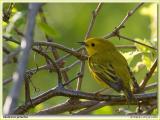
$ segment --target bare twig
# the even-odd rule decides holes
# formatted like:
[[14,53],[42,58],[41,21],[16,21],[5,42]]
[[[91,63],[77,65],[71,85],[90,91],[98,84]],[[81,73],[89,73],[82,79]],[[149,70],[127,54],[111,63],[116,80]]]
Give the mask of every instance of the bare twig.
[[65,86],[69,84],[78,78],[80,78],[78,77],[82,75],[78,74],[77,76],[70,80],[64,83],[63,86]]
[[151,77],[155,70],[157,66],[157,59],[156,59],[153,64],[148,73],[146,73],[146,75],[144,79],[140,84],[140,88],[142,88],[139,90],[142,90],[142,92],[145,87],[148,81]]
[[[85,36],[85,40],[86,39],[89,37],[92,30],[97,16],[103,4],[104,3],[99,3],[95,10],[93,10],[92,14],[92,18],[87,31]],[[83,59],[81,63],[80,71],[81,72],[77,73],[81,75],[78,77],[77,88],[75,89],[80,90],[81,88],[81,86],[84,72],[85,68],[85,62]],[[85,54],[86,53],[84,49],[82,52],[82,54]]]
[[12,11],[11,13],[13,6],[14,8],[15,3],[10,3],[8,8],[7,11],[3,11],[3,21],[8,22],[10,18]]
[[61,71],[66,71],[66,72],[70,70],[71,68],[80,63],[80,61],[78,60],[76,61],[70,65],[64,68],[61,68]]
[[58,77],[58,86],[62,86],[62,78],[59,66],[46,54],[43,52],[35,48],[34,47],[34,51],[35,51],[39,54],[43,56],[51,62],[55,69],[57,73]]
[[[41,70],[45,70],[52,69],[53,72],[57,71],[53,68],[55,67],[51,65],[50,66],[46,65],[43,65],[41,66],[37,68],[38,67],[30,69],[25,72],[25,76],[27,73],[34,72],[36,71],[37,72]],[[70,65],[64,68],[61,68],[60,72],[61,71],[66,71],[67,72],[68,71],[73,67],[79,63],[81,62],[79,60]],[[3,85],[5,85],[9,83],[13,80],[12,77],[9,78],[3,81]],[[60,60],[60,59],[64,59],[67,57],[62,57],[56,61],[56,64],[59,64]],[[34,47],[33,49],[35,49]],[[68,53],[67,55],[69,55]]]
[[[3,53],[4,51],[7,55],[11,53],[7,48],[3,46]],[[15,57],[13,57],[13,62],[17,62],[17,58]]]
[[4,35],[3,34],[3,39],[7,40],[5,41],[10,41],[15,43],[19,45],[22,44],[20,42],[16,40],[12,37],[8,37]]
[[79,75],[78,79],[77,86],[76,90],[80,90],[81,89],[82,81],[84,73],[85,67],[85,61],[82,61],[81,63],[80,72],[78,73]]
[[29,102],[30,101],[31,102],[30,89],[29,83],[29,79],[25,78],[24,80],[25,86],[25,103]]
[[152,113],[155,108],[156,110],[157,106],[158,105],[152,105],[148,110],[142,113],[144,115],[148,115]]
[[123,36],[119,33],[120,30],[125,27],[126,26],[124,26],[127,21],[128,21],[129,17],[133,15],[136,11],[137,9],[141,7],[144,3],[139,3],[134,9],[130,10],[122,21],[118,26],[119,27],[115,27],[115,29],[110,33],[103,37],[106,39],[108,39],[112,37],[117,36],[117,37],[125,39],[136,43],[147,47],[152,49],[156,50],[158,49],[151,46],[145,44],[134,40],[130,38]]
[[[71,56],[72,54],[69,53],[65,55],[58,59],[57,58],[57,62],[59,62]],[[77,49],[74,51],[79,52],[85,48],[83,47],[81,47]]]
[[121,38],[125,39],[130,41],[144,46],[152,49],[157,50],[157,48],[150,46],[135,40],[121,35],[119,33],[118,37]]
[[84,108],[89,107],[99,102],[97,101],[87,101],[81,102],[79,101],[78,103],[74,104],[71,103],[67,101],[67,102],[54,106],[43,110],[35,114],[38,115],[48,115],[46,114],[50,115],[48,114],[52,115],[50,114],[54,115],[52,114],[58,114],[71,111],[80,109]]
[[[81,60],[86,60],[87,58],[87,56],[85,55],[80,54],[79,51],[81,51],[81,50],[85,48],[83,47],[81,47],[76,50],[71,49],[64,46],[56,43],[46,42],[35,42],[34,41],[33,46],[51,46],[56,47],[56,48],[64,51],[68,53],[70,54],[68,54],[65,56],[64,56],[61,58],[58,59],[59,62],[64,59],[63,57],[65,57],[65,58],[69,56],[72,55],[76,57]],[[2,37],[7,41],[11,41],[20,45],[20,43],[21,42],[17,41],[11,37],[9,38],[5,36]]]
[[3,60],[3,65],[8,64],[6,63],[10,63],[10,61],[14,58],[15,58],[16,55],[20,52],[20,48],[18,48],[13,52],[12,52],[6,56]]
[[136,49],[136,46],[132,45],[117,45],[116,48],[121,49]]
[[3,52],[7,54],[11,53],[10,52],[7,48],[3,46]]
[[[59,54],[56,48],[52,46],[51,49],[52,49],[52,53],[55,59],[56,60],[60,58]],[[40,12],[41,18],[44,23],[48,24],[42,9],[41,7]],[[61,72],[65,82],[69,81],[68,76],[66,71],[63,71]],[[54,40],[52,39],[46,34],[45,36],[46,36],[48,42],[50,42],[54,43]],[[63,64],[60,64],[62,65],[58,67],[62,68],[64,67],[64,64],[65,63],[62,59],[60,62],[63,63]],[[67,87],[71,89],[71,86],[68,85]]]
[[144,3],[139,3],[139,4],[134,7],[136,8],[134,8],[127,13],[127,14],[122,21],[118,26],[119,27],[115,27],[115,29],[110,33],[104,36],[105,39],[107,39],[114,36],[117,36],[117,33],[120,34],[118,33],[120,29],[124,28],[125,23],[126,23],[131,16],[135,13],[137,9],[141,7]]
[[97,16],[103,4],[104,3],[99,3],[97,7],[92,13],[92,18],[90,24],[86,33],[85,38],[86,39],[90,36],[91,30],[92,30]]
[[13,80],[12,77],[9,78],[3,81],[3,85],[5,85],[9,83]]
[[89,113],[104,106],[110,103],[110,102],[103,101],[101,102],[100,102],[91,106],[90,106],[87,108],[76,113],[74,114],[79,115],[84,115]]
[[154,83],[150,84],[144,88],[144,92],[145,91],[153,89],[157,89],[158,83]]
[[22,39],[22,43],[21,50],[22,48],[21,56],[19,60],[18,69],[17,67],[17,72],[15,73],[13,77],[14,81],[14,85],[11,90],[10,94],[7,96],[4,106],[4,114],[12,114],[13,110],[14,109],[15,109],[17,102],[21,89],[22,84],[24,79],[24,74],[28,59],[29,54],[32,44],[33,37],[33,33],[35,22],[35,18],[36,16],[38,11],[42,4],[38,4],[34,3],[36,4],[32,3],[34,4],[29,4],[29,9],[27,21],[28,21],[27,28],[27,30],[25,34],[25,38]]
[[85,55],[83,55],[78,52],[76,52],[76,51],[66,47],[62,45],[56,43],[46,42],[35,42],[34,41],[33,46],[52,46],[62,50],[71,54],[81,60],[83,60],[87,59],[87,56]]

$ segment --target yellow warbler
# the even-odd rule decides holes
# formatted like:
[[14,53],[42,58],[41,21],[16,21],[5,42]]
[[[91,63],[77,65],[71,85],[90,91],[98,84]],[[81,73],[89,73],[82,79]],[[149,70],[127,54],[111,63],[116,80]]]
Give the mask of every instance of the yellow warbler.
[[120,53],[112,43],[102,38],[90,38],[81,43],[86,46],[85,47],[87,51],[89,57],[88,58],[88,64],[91,72],[96,80],[97,80],[101,83],[109,86],[118,92],[123,91],[128,101],[132,101],[134,98],[133,93],[132,95],[130,84],[131,76],[127,62],[123,55],[120,54]]

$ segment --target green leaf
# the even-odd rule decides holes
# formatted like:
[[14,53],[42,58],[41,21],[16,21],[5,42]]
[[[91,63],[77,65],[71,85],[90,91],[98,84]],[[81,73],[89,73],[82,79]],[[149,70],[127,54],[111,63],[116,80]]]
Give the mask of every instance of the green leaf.
[[12,48],[18,48],[19,45],[11,41],[7,41],[7,44]]
[[152,115],[157,115],[158,113],[158,109],[154,109],[154,112],[153,110]]
[[[143,45],[136,43],[135,44],[136,47],[139,51],[144,52],[150,52],[148,51],[153,50]],[[137,38],[134,39],[139,42],[140,42],[149,46],[153,46],[152,45],[149,41],[149,40],[144,39],[144,40]]]
[[133,60],[135,57],[140,55],[141,53],[137,51],[130,51],[132,52],[128,52],[122,53],[123,55],[126,59],[129,65],[130,64],[131,64]]
[[46,32],[44,33],[53,38],[55,38],[57,35],[58,37],[58,34],[54,28],[45,23],[41,22],[39,22],[38,25],[40,29],[44,32]]
[[99,109],[92,112],[94,114],[103,114],[104,115],[109,114],[113,114],[113,111],[111,106],[106,106],[104,107],[103,107]]

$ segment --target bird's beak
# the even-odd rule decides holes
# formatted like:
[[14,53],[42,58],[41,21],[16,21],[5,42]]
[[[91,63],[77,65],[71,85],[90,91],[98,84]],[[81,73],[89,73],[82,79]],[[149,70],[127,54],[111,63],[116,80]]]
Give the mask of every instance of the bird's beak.
[[86,45],[86,43],[84,42],[76,42],[79,43],[81,45],[87,46]]

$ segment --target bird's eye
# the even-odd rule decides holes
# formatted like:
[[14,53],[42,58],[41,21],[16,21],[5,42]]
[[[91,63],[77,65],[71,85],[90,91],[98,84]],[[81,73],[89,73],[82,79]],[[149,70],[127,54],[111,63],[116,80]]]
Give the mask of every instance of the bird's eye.
[[91,43],[91,46],[94,47],[96,45],[93,43]]

